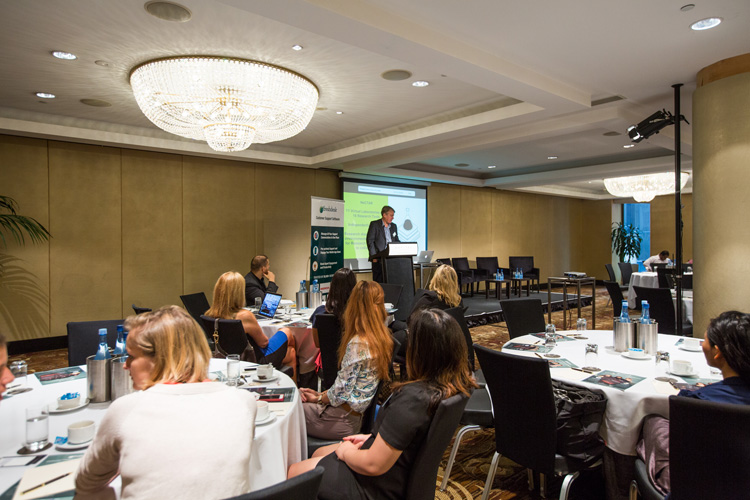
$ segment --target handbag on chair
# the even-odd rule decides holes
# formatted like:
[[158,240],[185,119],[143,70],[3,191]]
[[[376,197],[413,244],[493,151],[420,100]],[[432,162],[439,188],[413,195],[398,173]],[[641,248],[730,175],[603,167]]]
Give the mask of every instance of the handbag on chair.
[[214,330],[213,334],[214,344],[214,349],[211,357],[215,359],[224,359],[227,357],[227,353],[220,347],[219,342],[219,330],[218,332],[219,319],[218,318],[214,320]]
[[606,409],[607,399],[603,391],[590,389],[558,381],[552,380],[553,391],[557,412],[557,447],[556,452],[561,455],[588,463],[596,460],[602,456],[605,446],[604,442],[598,432]]

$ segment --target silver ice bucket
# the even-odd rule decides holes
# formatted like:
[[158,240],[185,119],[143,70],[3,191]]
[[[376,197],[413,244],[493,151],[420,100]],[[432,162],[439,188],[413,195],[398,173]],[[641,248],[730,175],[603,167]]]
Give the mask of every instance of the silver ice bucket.
[[308,307],[308,293],[306,292],[301,292],[301,291],[296,293],[296,310],[299,311]]
[[128,371],[124,369],[125,363],[122,358],[119,357],[114,359],[110,364],[111,368],[111,400],[113,401],[120,397],[134,392],[132,379]]
[[637,328],[636,347],[641,348],[647,355],[654,355],[658,349],[658,323],[652,321],[650,324],[638,323]]
[[322,293],[320,292],[310,292],[309,295],[309,305],[308,303],[309,308],[314,309],[322,305]]
[[619,318],[615,318],[613,326],[613,337],[614,350],[617,352],[626,352],[630,348],[636,346],[635,330],[635,326],[633,322],[625,323],[620,323]]
[[88,397],[91,403],[97,403],[106,402],[111,400],[111,371],[112,359],[100,360],[94,360],[95,354],[86,358],[88,391]]

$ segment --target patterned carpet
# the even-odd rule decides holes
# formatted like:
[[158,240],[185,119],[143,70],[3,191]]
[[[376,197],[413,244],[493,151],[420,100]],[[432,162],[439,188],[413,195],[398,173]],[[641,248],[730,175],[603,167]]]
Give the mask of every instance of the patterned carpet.
[[[441,500],[464,500],[480,498],[484,489],[484,484],[495,448],[493,429],[468,433],[462,441],[447,487],[444,492],[437,488],[442,480],[450,449],[446,450],[437,477],[435,498]],[[528,491],[527,475],[526,470],[509,460],[503,458],[499,463],[492,490],[489,496],[490,500],[535,500],[541,498],[538,489],[538,477],[536,481],[537,490]],[[29,366],[29,373],[63,367],[67,366],[67,348],[58,350],[30,353],[11,357],[10,361],[22,359],[26,360]],[[603,482],[600,472],[583,475],[575,481],[571,497],[577,500],[584,499],[598,500],[605,497]],[[510,338],[504,323],[480,326],[470,329],[475,343],[488,347],[498,349]],[[611,304],[607,305],[609,297],[604,287],[598,287],[596,296],[597,329],[611,329],[613,310]],[[548,486],[547,498],[556,498],[559,493],[560,483],[552,481]],[[563,312],[553,312],[552,319],[558,329],[563,330]],[[583,313],[591,325],[591,307],[585,307]]]

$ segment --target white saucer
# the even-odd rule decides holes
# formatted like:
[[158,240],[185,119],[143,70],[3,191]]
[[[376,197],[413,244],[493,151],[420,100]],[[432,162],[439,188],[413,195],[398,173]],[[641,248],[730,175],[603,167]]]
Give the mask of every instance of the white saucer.
[[83,443],[71,444],[68,443],[64,444],[55,444],[55,447],[59,450],[68,451],[73,450],[77,450],[86,448],[92,443],[93,439],[92,439]]
[[252,377],[252,381],[255,382],[262,383],[267,382],[271,382],[277,380],[280,376],[276,373],[275,372],[273,376],[263,379],[258,378],[256,374]]
[[276,419],[276,415],[273,411],[269,411],[269,415],[264,419],[260,420],[256,419],[255,424],[258,425],[264,425],[272,422]]
[[682,344],[678,346],[679,349],[691,352],[698,352],[702,351],[702,347],[700,346],[699,346],[696,348],[690,348],[686,345],[684,344]]
[[679,373],[675,372],[670,369],[669,373],[676,376],[692,378],[697,377],[699,373],[697,370],[687,373]]
[[80,401],[79,405],[70,408],[60,409],[57,408],[57,398],[51,403],[49,405],[49,414],[60,414],[70,412],[86,407],[89,403],[89,399],[85,398]]
[[620,354],[622,356],[629,359],[636,360],[647,360],[652,359],[652,355],[647,355],[640,357],[633,356],[628,352],[624,352]]

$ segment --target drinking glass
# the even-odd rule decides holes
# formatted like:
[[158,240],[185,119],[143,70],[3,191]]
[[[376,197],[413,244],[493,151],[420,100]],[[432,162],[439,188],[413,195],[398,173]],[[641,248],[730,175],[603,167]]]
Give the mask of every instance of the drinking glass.
[[585,331],[587,328],[587,320],[584,318],[578,318],[576,324],[576,330],[579,331]]
[[585,365],[587,365],[582,368],[585,370],[596,371],[600,371],[601,369],[597,367],[598,361],[598,344],[588,343],[585,348]]
[[237,386],[239,381],[240,371],[240,364],[239,355],[235,354],[227,355],[227,385],[233,386]]
[[26,418],[26,424],[25,428],[26,434],[25,445],[28,450],[32,452],[40,451],[48,445],[49,425],[49,418],[48,407],[45,405],[34,405],[27,408],[25,412]]
[[255,297],[254,301],[256,310],[260,310],[261,304],[262,306],[262,301],[261,297]]
[[545,330],[545,344],[543,345],[554,347],[556,346],[556,330],[554,324],[547,324]]
[[28,369],[26,361],[21,360],[19,361],[13,361],[10,365],[10,369],[16,381],[23,385],[26,385],[27,379],[27,369]]
[[669,352],[665,351],[657,351],[655,355],[655,360],[656,366],[655,368],[656,380],[664,382],[670,382],[670,380],[675,380],[668,377],[668,373],[670,365],[670,356]]

